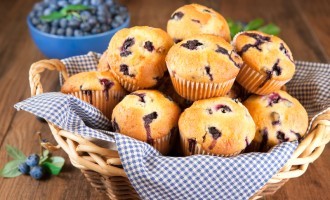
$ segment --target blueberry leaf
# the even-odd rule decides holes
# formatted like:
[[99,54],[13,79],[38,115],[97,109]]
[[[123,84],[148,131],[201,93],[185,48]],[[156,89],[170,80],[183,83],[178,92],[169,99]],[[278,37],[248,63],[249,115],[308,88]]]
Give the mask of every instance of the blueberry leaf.
[[7,152],[13,159],[18,160],[25,160],[26,158],[26,156],[18,149],[10,145],[6,145],[6,150]]
[[56,156],[54,156],[50,158],[46,161],[42,163],[42,167],[43,165],[46,169],[48,171],[53,175],[58,175],[60,172],[63,166],[65,161],[64,158]]
[[68,14],[69,12],[76,11],[82,11],[92,9],[88,6],[82,5],[83,4],[79,4],[77,5],[69,5],[61,9],[60,12],[63,14]]
[[39,164],[41,164],[46,161],[49,157],[49,151],[48,150],[44,150],[39,162]]
[[256,18],[258,19],[255,19],[251,21],[244,27],[244,31],[253,30],[255,30],[259,28],[264,24],[264,20],[260,18]]
[[273,35],[278,35],[280,32],[280,28],[274,24],[273,23],[269,23],[271,24],[268,24],[259,28],[258,30],[265,33]]
[[50,13],[52,14],[42,16],[40,17],[43,21],[50,22],[54,20],[59,19],[66,17],[66,16],[67,15],[60,12],[55,12],[57,11]]
[[232,38],[238,33],[242,31],[243,31],[243,27],[242,23],[233,21],[234,20],[228,19],[227,20],[229,26],[230,32]]
[[3,169],[0,170],[0,176],[8,178],[16,177],[22,174],[18,169],[18,166],[25,161],[20,160],[12,160],[7,163],[6,164]]

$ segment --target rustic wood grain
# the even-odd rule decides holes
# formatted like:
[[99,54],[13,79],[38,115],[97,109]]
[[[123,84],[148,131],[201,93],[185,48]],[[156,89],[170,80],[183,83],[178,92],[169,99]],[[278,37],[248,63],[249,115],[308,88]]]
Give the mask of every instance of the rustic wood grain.
[[[193,2],[200,3],[213,8],[221,13],[227,18],[246,21],[259,17],[263,18],[269,22],[274,22],[282,28],[281,36],[290,47],[296,60],[303,60],[323,62],[329,62],[330,56],[330,25],[329,15],[330,5],[328,0],[308,1],[296,1],[279,0],[275,1],[263,0],[240,1],[236,0],[228,1],[204,1],[200,0],[194,1],[187,0],[183,1],[122,0],[121,2],[129,7],[132,25],[147,25],[166,29],[167,20],[173,11],[180,6]],[[44,137],[54,143],[47,125],[39,122],[31,114],[24,112],[16,112],[12,106],[17,102],[29,97],[30,91],[28,84],[28,71],[31,63],[44,58],[33,43],[28,32],[25,20],[28,13],[36,0],[18,0],[16,1],[1,1],[0,12],[2,16],[0,20],[0,90],[2,97],[0,101],[0,156],[0,167],[9,160],[5,152],[5,144],[10,144],[21,149],[27,154],[38,151],[38,141],[35,132],[41,130]],[[44,181],[36,181],[27,176],[23,176],[12,179],[6,179],[0,178],[0,199],[108,199],[105,195],[100,194],[90,186],[78,169],[74,168],[63,151],[59,151],[54,154],[66,157],[66,163],[62,173],[58,176]],[[303,176],[289,181],[274,195],[264,199],[330,199],[330,183],[329,179],[330,175],[330,149],[329,144],[319,159],[312,164]],[[46,91],[58,90],[57,73],[44,72],[42,80],[47,81],[44,85]]]

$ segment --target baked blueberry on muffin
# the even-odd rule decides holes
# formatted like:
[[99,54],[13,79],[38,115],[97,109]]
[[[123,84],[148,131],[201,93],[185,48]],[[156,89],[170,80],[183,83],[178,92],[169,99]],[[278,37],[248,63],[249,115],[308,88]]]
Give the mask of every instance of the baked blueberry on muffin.
[[237,34],[233,40],[233,44],[235,49],[242,58],[244,62],[244,64],[237,77],[237,82],[250,92],[261,95],[270,94],[270,93],[280,89],[283,85],[292,79],[295,71],[295,64],[290,50],[283,40],[275,36],[256,31],[248,31]]
[[200,34],[211,34],[219,36],[224,38],[228,42],[230,42],[230,32],[229,27],[224,17],[212,9],[201,5],[195,4],[189,4],[191,5],[186,5],[179,8],[172,14],[167,24],[167,31],[173,39],[175,43],[177,43],[187,38]]
[[237,154],[244,150],[250,143],[253,139],[255,134],[255,124],[247,109],[238,101],[233,100],[227,97],[218,97],[210,99],[195,101],[192,106],[186,109],[181,115],[179,121],[179,129],[183,151],[185,155],[202,154],[226,156],[232,156]]
[[120,82],[125,89],[132,92],[139,89],[150,88],[156,85],[163,76],[166,70],[165,57],[168,51],[173,44],[173,42],[167,33],[161,29],[144,26],[137,26],[135,27],[123,29],[117,32],[113,37],[110,42],[107,55],[107,59],[111,69],[110,70],[118,81]]
[[170,99],[160,92],[155,90],[138,90],[128,95],[114,108],[112,116],[112,124],[115,131],[141,141],[147,142],[158,150],[164,155],[167,154],[170,149],[171,136],[173,138],[177,129],[177,125],[180,113],[180,108]]
[[244,104],[249,111],[256,124],[256,134],[253,142],[257,151],[267,151],[271,147],[277,144],[288,141],[301,140],[305,133],[307,129],[308,125],[308,116],[306,111],[302,105],[300,104],[298,100],[294,98],[284,91],[279,90],[268,95],[263,96],[253,95],[248,98],[244,103]]
[[243,63],[241,59],[232,48],[230,44],[220,37],[212,35],[198,35],[182,41],[176,44],[171,48],[166,57],[166,62],[174,87],[178,94],[187,99],[192,101],[219,96],[223,96],[230,90]]
[[66,80],[61,89],[62,93],[70,94],[91,104],[97,108],[109,119],[111,119],[112,110],[115,106],[126,94],[126,92],[116,80],[110,72],[101,72],[92,71],[88,72],[83,72],[76,74],[72,76],[67,80]]

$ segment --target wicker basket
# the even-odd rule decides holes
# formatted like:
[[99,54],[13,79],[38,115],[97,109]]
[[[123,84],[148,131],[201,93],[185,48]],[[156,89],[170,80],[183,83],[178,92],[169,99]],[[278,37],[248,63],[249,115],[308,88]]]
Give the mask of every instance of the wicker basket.
[[[68,154],[71,162],[75,167],[79,168],[93,187],[109,196],[110,199],[139,199],[139,197],[129,181],[126,174],[122,168],[120,159],[117,151],[102,148],[76,134],[62,130],[50,123],[48,123],[52,133],[59,146]],[[330,109],[316,118],[313,123],[309,133],[300,144],[284,167],[276,174],[272,177],[264,187],[251,197],[251,199],[258,199],[265,196],[274,194],[281,186],[291,178],[298,177],[305,173],[310,163],[316,160],[324,150],[325,146],[330,140]],[[51,60],[42,60],[31,65],[29,73],[29,78],[32,96],[44,93],[40,81],[40,73],[46,69],[51,70],[56,70],[62,73],[65,81],[68,77],[64,64],[60,60],[53,59]]]

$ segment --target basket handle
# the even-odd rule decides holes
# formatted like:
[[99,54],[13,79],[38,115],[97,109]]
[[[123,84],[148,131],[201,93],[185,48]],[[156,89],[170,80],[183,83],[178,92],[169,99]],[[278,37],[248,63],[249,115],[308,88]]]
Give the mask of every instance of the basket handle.
[[41,60],[32,64],[29,71],[29,80],[31,92],[31,96],[33,96],[44,93],[43,92],[43,88],[42,85],[40,81],[40,73],[41,73],[46,69],[51,70],[55,70],[61,73],[65,82],[68,78],[68,74],[66,70],[65,66],[60,60],[56,59],[51,59],[49,60]]

